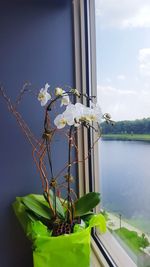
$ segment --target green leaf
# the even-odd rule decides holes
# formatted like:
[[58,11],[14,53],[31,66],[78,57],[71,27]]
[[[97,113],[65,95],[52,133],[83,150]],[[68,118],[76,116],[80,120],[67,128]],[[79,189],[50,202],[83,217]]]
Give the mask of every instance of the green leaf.
[[27,209],[26,212],[27,216],[30,220],[31,221],[33,222],[39,220],[41,217],[36,214],[31,210]]
[[99,204],[100,200],[100,193],[92,192],[89,193],[78,199],[75,203],[75,217],[86,215],[88,213]]
[[[56,197],[56,205],[57,213],[63,218],[65,218],[65,214],[64,209],[61,203],[61,202],[57,196]],[[50,196],[52,200],[53,198],[53,192],[54,191],[50,190]],[[52,202],[53,204],[53,201]]]
[[45,204],[44,202],[37,199],[38,198],[34,196],[36,195],[29,194],[31,195],[28,195],[24,197],[22,197],[22,201],[27,208],[32,211],[36,214],[46,219],[51,219],[52,215],[52,213],[49,207],[47,205],[45,200]]

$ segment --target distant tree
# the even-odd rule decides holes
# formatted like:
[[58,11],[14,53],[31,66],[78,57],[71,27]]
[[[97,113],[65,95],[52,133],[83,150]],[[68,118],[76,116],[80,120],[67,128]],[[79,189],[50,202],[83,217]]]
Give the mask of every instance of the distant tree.
[[131,121],[127,120],[125,121],[121,121],[115,122],[115,124],[114,125],[108,124],[105,122],[101,123],[102,134],[132,134],[130,135],[137,134],[150,134],[150,118],[145,118],[143,119],[139,119]]
[[146,237],[144,233],[143,232],[140,240],[140,246],[143,248],[147,248],[145,247],[149,246],[149,242],[147,237]]

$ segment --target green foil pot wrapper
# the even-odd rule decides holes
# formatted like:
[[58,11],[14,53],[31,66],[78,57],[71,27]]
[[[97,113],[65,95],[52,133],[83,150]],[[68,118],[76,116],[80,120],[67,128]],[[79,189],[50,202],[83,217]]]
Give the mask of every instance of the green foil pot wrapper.
[[13,204],[13,208],[17,217],[23,228],[27,236],[32,242],[33,254],[33,266],[36,267],[90,267],[90,240],[91,228],[95,226],[99,226],[101,231],[101,232],[105,232],[105,220],[103,220],[103,216],[101,214],[93,216],[89,222],[89,226],[77,232],[71,234],[67,234],[55,237],[51,236],[51,232],[47,228],[42,222],[37,220],[33,221],[27,213],[24,205],[21,200],[21,197],[17,197],[15,202]]
[[90,265],[90,229],[88,228],[80,232],[68,235],[59,236],[57,237],[39,237],[34,241],[34,245],[35,249],[34,248],[33,255],[34,267],[78,267],[76,266],[85,267],[89,267]]

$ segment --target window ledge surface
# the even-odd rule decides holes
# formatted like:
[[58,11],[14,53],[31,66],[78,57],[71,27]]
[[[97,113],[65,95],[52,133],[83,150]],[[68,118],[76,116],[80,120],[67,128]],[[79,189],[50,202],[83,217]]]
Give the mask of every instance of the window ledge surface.
[[113,259],[113,260],[118,267],[137,267],[137,266],[133,261],[128,255],[126,252],[121,246],[118,242],[112,235],[108,230],[105,234],[101,235],[99,235],[99,238],[104,245],[106,250],[107,251],[112,255]]

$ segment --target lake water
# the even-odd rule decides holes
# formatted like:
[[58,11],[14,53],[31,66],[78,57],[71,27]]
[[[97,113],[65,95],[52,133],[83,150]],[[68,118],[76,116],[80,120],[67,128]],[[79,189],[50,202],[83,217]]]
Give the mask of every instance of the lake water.
[[136,141],[108,141],[100,140],[100,186],[102,197],[102,205],[106,210],[120,214],[136,223],[148,233],[150,233],[150,143],[146,142]]

